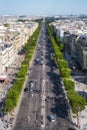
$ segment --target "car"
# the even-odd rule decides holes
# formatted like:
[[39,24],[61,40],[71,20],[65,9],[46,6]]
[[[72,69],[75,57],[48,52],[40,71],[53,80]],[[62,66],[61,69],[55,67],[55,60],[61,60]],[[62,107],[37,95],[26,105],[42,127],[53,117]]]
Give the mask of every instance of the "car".
[[49,96],[46,97],[49,99],[51,99],[51,97]]
[[30,87],[29,90],[31,92],[34,90]]
[[41,55],[41,61],[43,59],[43,55]]
[[55,122],[55,118],[54,115],[50,114],[52,115],[49,115],[48,120],[49,118],[50,122]]
[[40,60],[41,62],[40,58],[37,58],[35,61],[35,65],[40,65]]
[[75,75],[75,72],[73,71],[71,71],[71,75]]
[[49,101],[46,97],[45,101],[48,102]]
[[38,58],[35,60],[38,62],[41,60]]
[[37,93],[41,92],[40,91],[40,90],[35,89],[37,90],[33,90]]
[[24,89],[24,92],[27,92],[28,88],[26,86]]
[[57,69],[55,68],[57,67],[53,66],[53,70]]
[[40,65],[43,65],[43,61],[42,62],[41,60]]
[[50,70],[51,71],[53,71],[52,67]]
[[0,117],[3,117],[4,114],[1,112],[0,113]]
[[32,80],[30,81],[29,82],[29,86],[33,88],[34,86],[34,84]]
[[34,82],[31,80],[30,79],[29,84],[32,84]]

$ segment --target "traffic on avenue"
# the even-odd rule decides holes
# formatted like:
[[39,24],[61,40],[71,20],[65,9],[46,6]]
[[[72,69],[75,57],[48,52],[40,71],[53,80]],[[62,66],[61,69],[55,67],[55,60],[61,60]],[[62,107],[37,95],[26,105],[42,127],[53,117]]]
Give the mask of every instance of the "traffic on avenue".
[[44,21],[42,25],[42,27],[40,35],[36,48],[32,63],[29,69],[29,72],[25,87],[23,91],[23,95],[15,123],[13,130],[74,130],[74,128],[70,111],[69,103],[68,103],[63,85],[61,79],[58,67],[54,58],[52,58],[53,52],[49,38],[46,28],[45,21]]

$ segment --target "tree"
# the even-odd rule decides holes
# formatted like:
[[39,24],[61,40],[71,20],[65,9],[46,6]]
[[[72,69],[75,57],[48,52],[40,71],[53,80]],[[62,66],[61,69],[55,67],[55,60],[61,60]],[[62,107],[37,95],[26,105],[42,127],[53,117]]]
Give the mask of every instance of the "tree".
[[75,91],[71,90],[68,92],[68,95],[69,99],[72,109],[73,113],[77,113],[79,111],[83,110],[85,107],[86,102],[85,98],[82,97],[78,95]]
[[58,58],[57,62],[60,68],[68,68],[68,62],[67,61],[62,59],[63,60],[59,60]]
[[73,81],[69,79],[64,79],[63,81],[65,88],[67,91],[72,90],[74,90],[75,86],[74,81]]
[[70,70],[67,68],[60,68],[60,72],[62,77],[65,78],[70,78]]

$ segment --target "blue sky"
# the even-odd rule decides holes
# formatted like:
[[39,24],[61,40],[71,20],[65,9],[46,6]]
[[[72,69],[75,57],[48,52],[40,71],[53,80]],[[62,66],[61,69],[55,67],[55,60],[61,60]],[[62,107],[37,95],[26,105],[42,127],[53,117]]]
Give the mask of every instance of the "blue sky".
[[50,15],[65,14],[87,14],[87,0],[0,0],[0,15],[7,15],[5,14],[12,15]]

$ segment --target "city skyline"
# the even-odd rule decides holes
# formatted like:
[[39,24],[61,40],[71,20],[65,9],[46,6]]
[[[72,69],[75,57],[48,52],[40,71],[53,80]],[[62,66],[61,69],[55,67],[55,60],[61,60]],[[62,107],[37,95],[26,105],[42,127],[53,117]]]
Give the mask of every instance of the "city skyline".
[[10,0],[6,1],[8,0],[2,0],[4,1],[0,1],[0,15],[7,15],[5,14],[10,15],[55,15],[62,14],[66,15],[71,14],[87,14],[87,1],[85,0],[64,0],[58,1],[60,0],[55,0],[55,3],[54,0],[43,0],[45,1],[38,0],[34,1],[36,0],[28,1],[30,0],[17,0],[19,1],[15,0],[15,1]]

